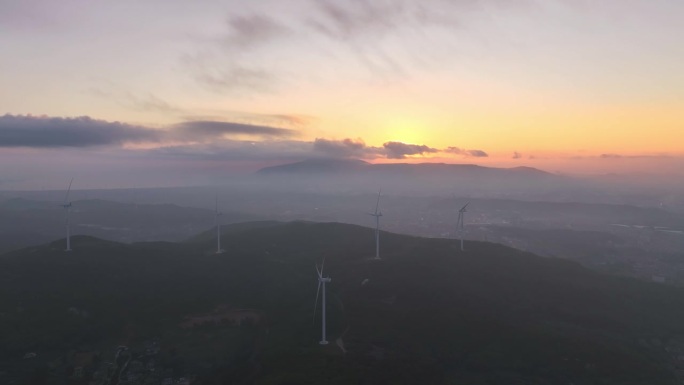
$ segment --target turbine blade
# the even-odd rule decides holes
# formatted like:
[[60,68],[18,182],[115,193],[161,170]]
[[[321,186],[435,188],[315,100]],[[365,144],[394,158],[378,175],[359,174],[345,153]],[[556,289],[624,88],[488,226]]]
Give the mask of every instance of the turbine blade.
[[317,264],[316,263],[315,267],[319,278],[323,276],[320,274],[322,274],[320,269],[319,268]]
[[325,259],[325,258],[324,256],[321,267],[320,272],[321,277],[322,277],[324,269]]
[[471,202],[467,202],[461,209],[460,211],[465,211],[467,207],[470,203]]
[[64,202],[67,203],[69,194],[70,193],[70,189],[72,185],[73,181],[73,178],[72,178],[69,184],[68,189],[65,196]]
[[315,316],[317,311],[317,307],[320,290],[321,285],[321,281],[319,280],[317,292],[315,302],[314,310],[312,318],[312,323],[316,322],[315,321]]
[[378,192],[377,200],[376,204],[375,213],[376,214],[378,213],[379,205],[379,203],[381,191]]

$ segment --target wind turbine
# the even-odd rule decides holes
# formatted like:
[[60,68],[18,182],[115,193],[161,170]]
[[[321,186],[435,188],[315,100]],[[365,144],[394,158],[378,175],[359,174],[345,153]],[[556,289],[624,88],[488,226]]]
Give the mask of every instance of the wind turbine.
[[374,213],[369,213],[369,215],[374,216],[376,220],[375,239],[376,237],[376,254],[375,259],[378,260],[380,259],[379,248],[379,228],[380,218],[382,214],[379,210],[379,204],[380,196],[381,192],[379,191],[378,193],[375,211]]
[[463,237],[464,229],[464,214],[467,210],[466,209],[470,202],[467,202],[459,211],[456,227],[460,234],[461,252],[462,250],[463,252],[464,248],[463,242],[464,243]]
[[218,199],[216,195],[215,214],[215,224],[217,231],[217,249],[216,254],[220,254],[224,252],[225,251],[221,249],[221,235],[219,218],[222,214],[218,209]]
[[62,206],[65,210],[66,234],[66,247],[65,251],[72,251],[70,244],[70,210],[72,203],[68,201],[71,186],[73,182],[73,177],[69,184],[69,186]]
[[323,289],[322,294],[322,337],[319,343],[321,345],[326,345],[329,343],[326,339],[326,284],[331,282],[331,277],[323,277],[323,270],[325,259],[324,259],[321,266],[320,271],[316,263],[316,269],[318,277],[318,283],[319,281],[316,298],[313,317],[315,318],[317,307],[319,294],[321,290],[321,285]]

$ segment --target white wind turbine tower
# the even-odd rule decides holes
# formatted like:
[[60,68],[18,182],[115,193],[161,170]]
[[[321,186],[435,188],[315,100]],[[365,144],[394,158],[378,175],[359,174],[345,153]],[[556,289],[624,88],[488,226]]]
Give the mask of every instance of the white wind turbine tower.
[[460,243],[461,251],[465,250],[464,249],[464,242],[463,238],[464,232],[464,214],[467,210],[466,209],[470,202],[467,202],[459,211],[457,222],[457,230],[460,234]]
[[225,251],[221,249],[221,235],[219,218],[222,214],[218,209],[218,199],[216,195],[215,214],[215,224],[217,231],[217,249],[216,254],[220,254],[224,252]]
[[69,185],[62,207],[67,211],[65,211],[66,235],[66,247],[65,251],[72,251],[70,244],[70,210],[72,203],[68,201],[71,186],[73,182],[73,178],[72,178]]
[[320,271],[316,263],[316,269],[318,277],[318,283],[319,281],[316,298],[313,317],[315,318],[317,307],[319,294],[321,290],[321,285],[323,289],[322,294],[322,336],[321,341],[318,343],[322,345],[326,345],[329,343],[326,339],[326,284],[331,282],[331,277],[323,277],[323,270],[325,259],[324,259],[321,266]]
[[369,215],[374,216],[376,220],[375,239],[376,237],[376,254],[375,259],[378,260],[380,259],[379,248],[379,228],[380,218],[382,214],[379,210],[379,204],[380,196],[381,192],[379,191],[378,193],[375,211],[374,213],[369,213]]

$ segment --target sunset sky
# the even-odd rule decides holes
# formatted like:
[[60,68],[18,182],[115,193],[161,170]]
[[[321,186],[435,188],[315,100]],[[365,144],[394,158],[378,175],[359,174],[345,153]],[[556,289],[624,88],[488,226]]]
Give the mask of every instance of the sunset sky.
[[177,0],[1,0],[0,13],[0,188],[39,188],[75,176],[91,181],[89,187],[106,187],[100,174],[109,173],[112,184],[136,185],[147,172],[158,176],[147,184],[200,183],[203,177],[251,172],[262,166],[323,156],[352,157],[374,162],[435,162],[468,163],[503,167],[528,166],[563,173],[683,173],[684,159],[684,2],[673,0],[337,0],[257,0],[253,1]]

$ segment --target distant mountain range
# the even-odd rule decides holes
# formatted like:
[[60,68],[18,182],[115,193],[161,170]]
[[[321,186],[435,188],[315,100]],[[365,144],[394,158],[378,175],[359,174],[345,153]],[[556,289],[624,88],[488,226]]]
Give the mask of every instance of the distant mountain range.
[[364,171],[373,165],[362,160],[352,159],[328,159],[323,158],[319,159],[308,159],[303,161],[267,167],[258,170],[256,174],[269,175],[293,173],[310,174],[333,173],[346,173]]
[[400,163],[374,164],[355,159],[309,159],[303,161],[262,168],[256,173],[262,175],[272,175],[295,174],[305,175],[338,174],[358,174],[404,176],[433,175],[448,175],[462,177],[504,177],[508,176],[525,177],[555,177],[555,175],[535,168],[527,167],[502,168],[486,167],[473,164],[420,163]]
[[417,163],[374,164],[352,159],[311,159],[299,162],[263,168],[255,174],[257,180],[276,182],[282,187],[293,189],[315,189],[319,191],[337,191],[369,186],[397,193],[416,194],[443,194],[448,191],[464,194],[493,194],[497,196],[507,196],[513,193],[524,193],[544,194],[550,191],[557,191],[565,185],[578,182],[572,179],[529,167],[501,168],[479,166],[471,164]]

